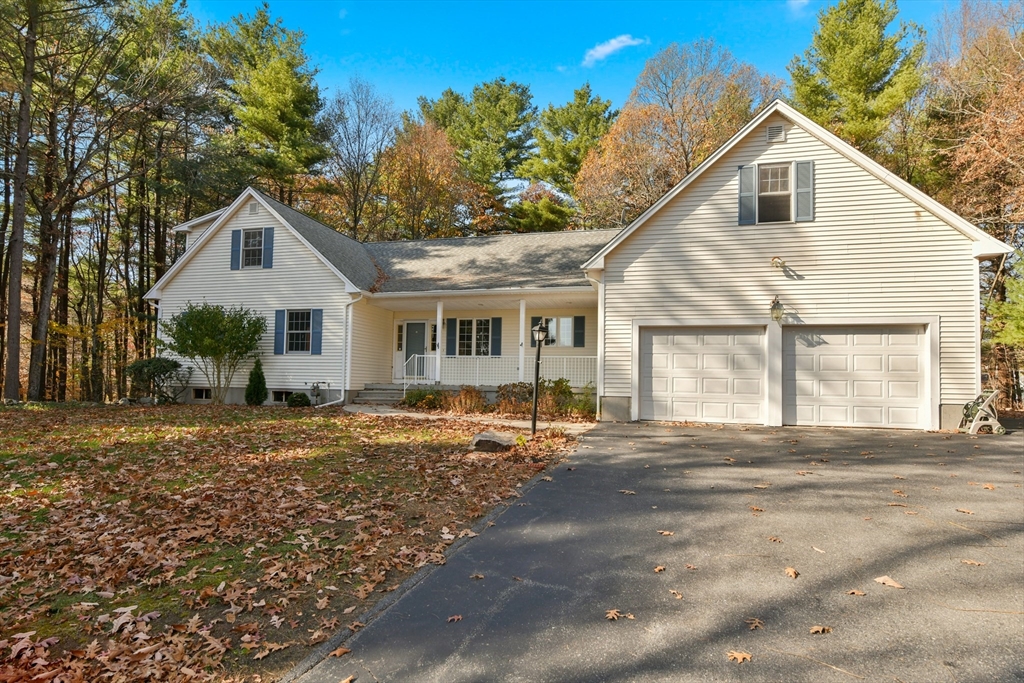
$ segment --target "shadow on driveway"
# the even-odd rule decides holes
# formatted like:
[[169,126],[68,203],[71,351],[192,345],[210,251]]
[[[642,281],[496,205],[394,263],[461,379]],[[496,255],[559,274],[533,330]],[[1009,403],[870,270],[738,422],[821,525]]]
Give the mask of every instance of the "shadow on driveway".
[[[603,423],[588,434],[572,458],[552,468],[489,526],[345,643],[351,654],[326,660],[298,680],[302,683],[336,683],[354,675],[359,682],[581,681],[1024,681],[1024,440],[1020,431],[1002,437],[895,431]],[[739,664],[728,660],[728,651],[749,652],[752,660]],[[885,574],[906,587],[900,591],[873,581]],[[612,621],[604,617],[611,608],[634,617]],[[831,627],[829,634],[810,634],[813,626]],[[746,620],[757,618],[764,627],[751,630]],[[788,566],[800,572],[796,580],[786,575]]]

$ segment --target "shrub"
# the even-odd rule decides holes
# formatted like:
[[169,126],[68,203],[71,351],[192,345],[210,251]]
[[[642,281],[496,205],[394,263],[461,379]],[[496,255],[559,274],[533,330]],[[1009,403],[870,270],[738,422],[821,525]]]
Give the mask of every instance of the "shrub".
[[568,404],[567,409],[568,414],[573,416],[593,418],[596,414],[596,404],[594,398],[594,386],[589,383],[582,388],[581,393],[573,397],[572,401]]
[[495,411],[506,414],[529,414],[532,409],[533,387],[532,383],[526,382],[517,382],[497,386]]
[[268,391],[265,376],[263,372],[261,361],[257,358],[249,375],[248,383],[245,392],[245,398],[246,404],[252,406],[261,405],[268,399]]
[[473,386],[466,385],[461,387],[460,391],[456,394],[446,396],[444,401],[446,409],[454,413],[459,414],[479,413],[484,411],[486,407],[486,399],[483,393]]
[[432,389],[423,388],[408,390],[401,403],[406,406],[415,408],[432,409],[439,409],[444,408],[448,392]]
[[287,406],[291,408],[306,407],[312,406],[308,394],[301,392],[292,392],[287,399]]
[[160,403],[176,403],[187,386],[192,373],[192,368],[184,368],[179,361],[164,357],[155,357],[136,361],[126,367],[126,372],[132,382],[132,396],[137,397],[144,394],[152,395]]

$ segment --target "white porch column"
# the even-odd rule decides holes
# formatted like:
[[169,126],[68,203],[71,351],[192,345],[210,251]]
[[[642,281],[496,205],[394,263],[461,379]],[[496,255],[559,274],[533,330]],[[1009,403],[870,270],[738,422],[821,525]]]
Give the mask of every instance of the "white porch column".
[[526,304],[525,299],[520,299],[519,342],[519,359],[518,363],[519,367],[518,381],[521,382],[525,381],[525,342],[527,334],[526,327]]
[[435,361],[436,361],[435,370],[436,374],[435,381],[440,384],[441,378],[442,344],[443,334],[443,301],[439,299],[436,306],[436,342]]

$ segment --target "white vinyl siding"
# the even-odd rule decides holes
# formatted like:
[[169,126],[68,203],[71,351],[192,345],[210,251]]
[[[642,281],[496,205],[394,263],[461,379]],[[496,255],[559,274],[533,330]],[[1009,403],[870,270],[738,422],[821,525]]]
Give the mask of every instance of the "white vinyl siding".
[[[267,330],[260,344],[261,359],[268,386],[273,389],[305,390],[312,382],[330,382],[332,392],[343,388],[344,374],[345,303],[351,299],[344,291],[344,283],[286,228],[264,210],[254,216],[248,215],[247,205],[243,205],[201,248],[172,280],[162,287],[161,318],[166,320],[186,306],[188,302],[217,304],[229,307],[240,306],[258,311],[267,319]],[[322,354],[314,356],[308,354],[274,355],[275,309],[309,310],[314,308],[323,308]],[[254,268],[230,270],[231,230],[261,229],[266,227],[275,227],[274,265],[272,269]],[[245,388],[251,363],[240,367],[233,380],[232,387]],[[206,386],[206,381],[197,369],[193,377],[193,385]]]
[[[768,307],[777,294],[794,322],[851,322],[859,318],[939,316],[939,403],[960,404],[976,395],[975,261],[969,239],[782,117],[773,115],[766,123],[786,125],[786,142],[768,144],[762,130],[751,133],[605,258],[604,396],[631,397],[633,319],[669,319],[706,320],[710,326],[717,319],[768,320]],[[738,167],[754,164],[788,163],[798,160],[814,161],[814,221],[803,223],[737,225]],[[773,255],[786,261],[786,270],[771,267]]]
[[394,314],[390,311],[376,307],[364,299],[352,305],[353,324],[351,390],[360,390],[370,383],[384,383],[392,381],[392,348]]

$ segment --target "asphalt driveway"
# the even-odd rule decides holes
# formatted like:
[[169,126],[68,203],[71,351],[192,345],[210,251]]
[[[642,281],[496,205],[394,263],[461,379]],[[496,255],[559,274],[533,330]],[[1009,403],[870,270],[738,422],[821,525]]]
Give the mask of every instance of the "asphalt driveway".
[[[539,476],[516,502],[451,555],[446,565],[424,575],[343,644],[352,653],[328,659],[299,679],[303,683],[337,683],[352,675],[361,682],[564,681],[1024,681],[1024,435],[1020,430],[1003,436],[862,430],[603,424],[587,434],[573,457]],[[900,590],[874,581],[885,575],[904,587]],[[750,661],[729,661],[728,652],[749,653]],[[633,618],[605,619],[610,609]]]

